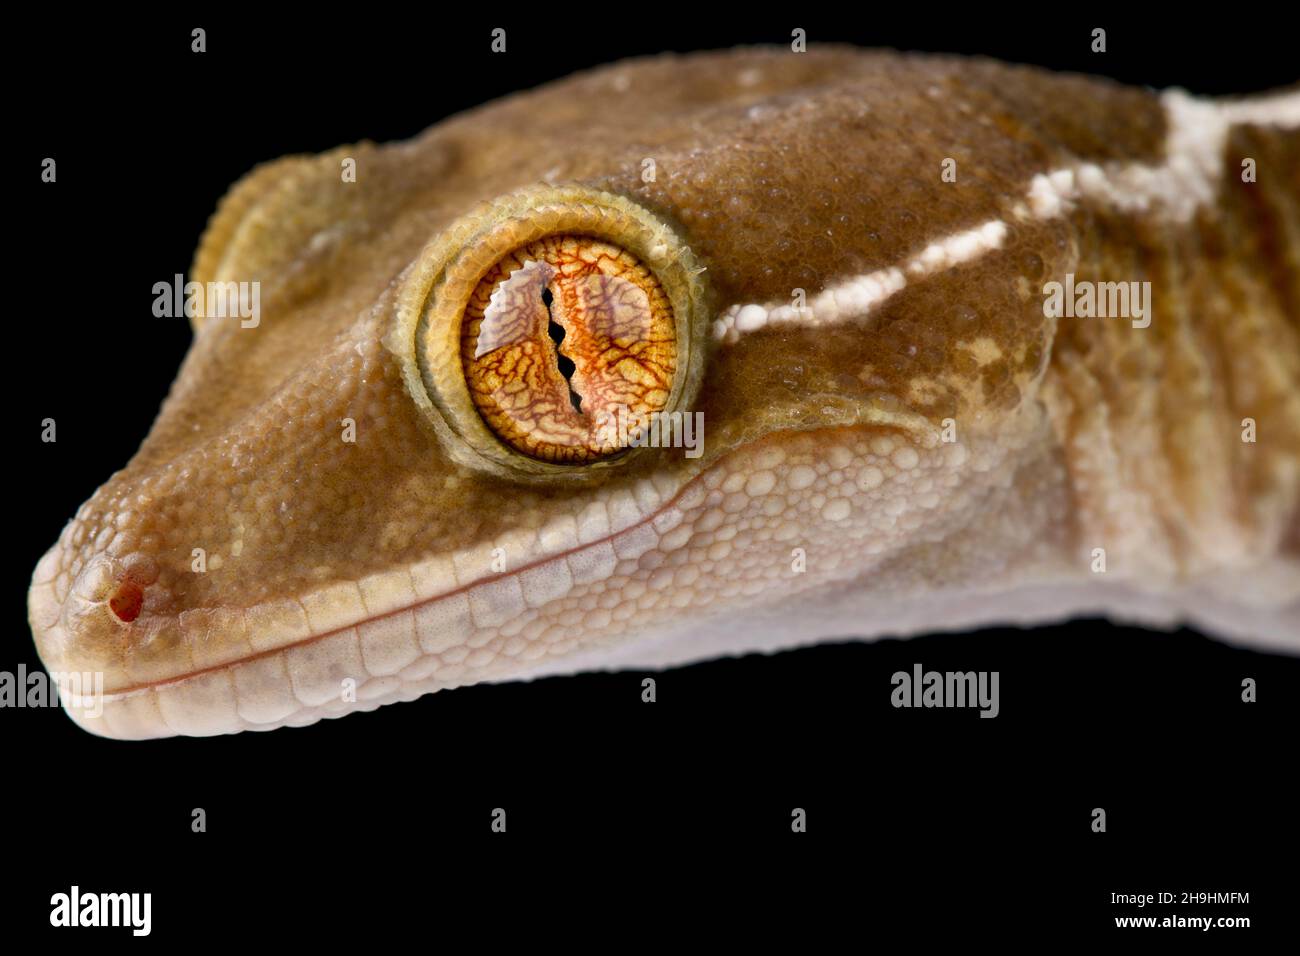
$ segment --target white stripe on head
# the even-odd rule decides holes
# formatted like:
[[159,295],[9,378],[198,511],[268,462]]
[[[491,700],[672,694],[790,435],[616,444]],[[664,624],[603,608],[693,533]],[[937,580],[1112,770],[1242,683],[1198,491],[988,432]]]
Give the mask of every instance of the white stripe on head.
[[[1167,121],[1165,157],[1159,165],[1136,163],[1084,163],[1033,176],[1023,200],[1011,209],[1013,219],[1044,220],[1066,215],[1078,202],[1087,201],[1130,213],[1154,213],[1173,223],[1187,223],[1200,208],[1213,203],[1224,173],[1226,143],[1231,126],[1242,124],[1300,128],[1300,92],[1229,102],[1199,100],[1176,88],[1162,95]],[[713,325],[714,338],[723,343],[735,343],[743,333],[770,326],[788,324],[817,327],[866,316],[909,283],[979,258],[986,252],[1000,248],[1008,230],[1000,218],[938,240],[900,264],[846,279],[827,287],[800,308],[792,303],[738,304],[725,309]]]

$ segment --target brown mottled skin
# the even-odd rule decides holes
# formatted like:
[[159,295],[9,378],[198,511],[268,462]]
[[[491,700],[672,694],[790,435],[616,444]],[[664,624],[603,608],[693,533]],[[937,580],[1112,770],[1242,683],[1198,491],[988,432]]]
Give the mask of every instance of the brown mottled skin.
[[[1300,453],[1300,139],[1294,130],[1235,126],[1228,151],[1259,160],[1260,182],[1244,188],[1233,157],[1216,201],[1185,226],[1083,203],[1063,217],[1021,222],[1007,215],[1036,174],[1081,162],[1161,162],[1166,116],[1155,94],[1102,81],[980,61],[823,48],[804,54],[760,49],[640,60],[590,71],[443,121],[412,141],[279,160],[256,169],[233,188],[204,235],[190,279],[261,281],[261,324],[207,318],[144,445],[77,513],[33,577],[29,617],[43,659],[51,670],[104,670],[108,696],[103,719],[73,714],[94,732],[130,737],[300,724],[447,686],[595,667],[649,666],[832,637],[901,633],[1096,612],[1165,625],[1182,619],[1233,640],[1297,649]],[[935,240],[1001,217],[1010,227],[1002,248],[909,285],[861,320],[759,329],[723,346],[708,335],[698,399],[707,429],[702,458],[658,448],[580,480],[520,479],[467,465],[412,401],[392,339],[396,301],[423,249],[481,203],[542,183],[574,183],[625,197],[668,224],[704,267],[704,323],[733,304],[777,302],[906,260]],[[1045,319],[1041,287],[1064,274],[1152,282],[1160,311],[1149,330],[1124,321]],[[945,418],[957,425],[958,448],[936,438]],[[1245,417],[1258,422],[1258,442],[1240,441]],[[143,598],[132,621],[110,604]],[[1093,571],[1093,548],[1106,548],[1107,572]],[[339,176],[345,157],[356,159],[356,183]],[[940,179],[944,159],[956,159],[957,182]],[[355,421],[355,442],[340,439],[342,420]]]

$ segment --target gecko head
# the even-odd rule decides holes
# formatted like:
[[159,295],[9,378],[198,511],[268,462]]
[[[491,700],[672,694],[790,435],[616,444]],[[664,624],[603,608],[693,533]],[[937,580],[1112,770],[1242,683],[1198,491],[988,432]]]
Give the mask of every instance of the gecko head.
[[[51,671],[105,674],[103,717],[72,711],[91,731],[122,737],[217,733],[304,723],[464,683],[615,663],[628,647],[649,648],[743,611],[750,627],[797,627],[777,611],[913,589],[987,565],[974,529],[1011,483],[1010,463],[1036,432],[1031,399],[1051,342],[1039,301],[1027,291],[1068,252],[1054,225],[986,227],[1023,181],[1030,157],[949,145],[971,140],[993,91],[956,90],[957,63],[897,60],[835,49],[804,55],[758,50],[617,64],[455,117],[408,142],[284,159],[255,170],[226,197],[202,240],[190,278],[211,303],[214,288],[258,310],[225,317],[198,307],[193,346],[150,434],[132,461],[86,502],[35,571],[28,608],[39,651]],[[960,262],[938,240],[969,233],[984,245]],[[940,160],[956,150],[967,188],[942,181]]]

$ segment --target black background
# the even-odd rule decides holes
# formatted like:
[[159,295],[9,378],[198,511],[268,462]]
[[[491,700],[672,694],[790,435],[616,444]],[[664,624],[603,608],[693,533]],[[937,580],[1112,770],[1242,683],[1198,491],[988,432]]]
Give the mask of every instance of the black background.
[[[854,943],[885,929],[922,939],[943,927],[992,941],[1029,924],[1054,936],[1190,933],[1113,929],[1112,916],[1149,914],[1108,904],[1111,891],[1250,891],[1248,907],[1180,907],[1179,915],[1251,915],[1255,926],[1229,942],[1258,940],[1294,909],[1278,870],[1295,852],[1294,771],[1300,661],[1239,650],[1186,631],[1167,635],[1085,620],[1058,627],[825,646],[772,656],[707,663],[658,675],[658,702],[640,702],[640,674],[596,675],[463,689],[307,728],[202,740],[105,741],[80,731],[57,710],[0,710],[12,884],[3,897],[4,928],[84,945],[139,941],[122,930],[50,930],[49,896],[76,883],[88,890],[153,892],[154,945],[271,934],[338,941],[416,920],[428,945],[446,944],[463,928],[490,939],[520,921],[538,942],[624,917],[602,940],[722,941],[794,921],[813,943],[828,933],[827,911],[850,921]],[[609,10],[558,8],[470,17],[349,9],[268,19],[268,12],[63,22],[53,9],[9,35],[11,122],[19,138],[5,153],[13,210],[8,403],[12,416],[6,641],[0,669],[39,666],[26,622],[25,593],[32,568],[80,503],[137,449],[190,341],[187,324],[151,317],[152,284],[186,270],[205,220],[226,188],[258,161],[353,141],[406,138],[454,112],[620,56],[787,40],[796,25],[820,40],[992,56],[1209,94],[1258,91],[1297,81],[1293,36],[1253,16],[1115,13],[891,13],[871,4],[853,12],[724,15],[650,5]],[[891,709],[889,674],[919,661],[929,668],[1001,671],[1001,715]],[[722,929],[681,937],[665,924],[680,915],[711,917]],[[1093,26],[1108,28],[1109,53],[1088,51]],[[508,54],[489,53],[490,30],[507,28]],[[57,158],[58,184],[39,182],[40,159]],[[492,807],[508,810],[508,834],[488,831]],[[208,53],[190,53],[191,27],[207,28]],[[808,810],[809,833],[790,833],[791,808]],[[1259,703],[1240,702],[1243,677],[1258,679]],[[59,442],[40,443],[40,420],[57,419]],[[1108,833],[1091,833],[1091,808],[1107,809]],[[208,833],[190,832],[192,808],[207,810]]]

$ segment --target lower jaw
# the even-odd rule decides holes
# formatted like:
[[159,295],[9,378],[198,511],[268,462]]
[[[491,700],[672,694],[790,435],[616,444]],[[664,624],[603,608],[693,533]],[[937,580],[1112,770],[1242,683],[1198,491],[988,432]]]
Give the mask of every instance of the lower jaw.
[[[962,480],[950,448],[906,452],[897,434],[849,428],[796,433],[777,442],[761,441],[728,454],[638,521],[614,534],[508,573],[350,625],[345,620],[249,656],[185,675],[109,692],[97,706],[68,709],[83,728],[105,736],[136,739],[180,734],[201,736],[299,725],[478,681],[505,680],[564,667],[569,658],[597,659],[617,645],[726,612],[790,601],[829,582],[849,580],[884,557],[916,522],[930,521],[938,502],[973,496],[980,481]],[[902,500],[919,476],[934,487],[933,504],[921,502],[912,517],[884,506]],[[808,573],[792,570],[791,551],[808,551]]]

